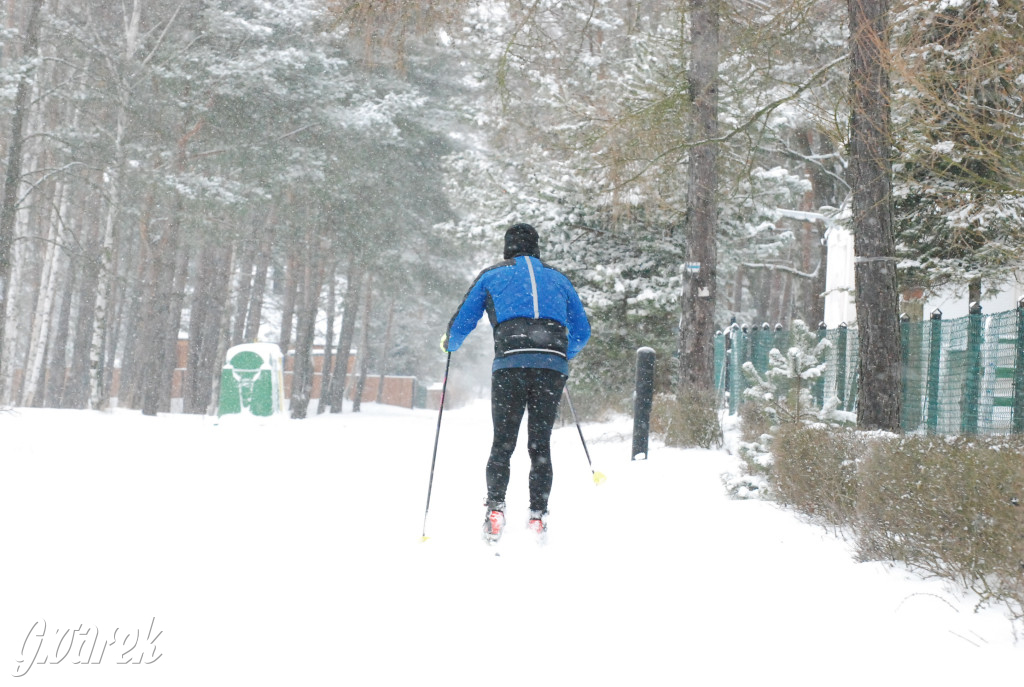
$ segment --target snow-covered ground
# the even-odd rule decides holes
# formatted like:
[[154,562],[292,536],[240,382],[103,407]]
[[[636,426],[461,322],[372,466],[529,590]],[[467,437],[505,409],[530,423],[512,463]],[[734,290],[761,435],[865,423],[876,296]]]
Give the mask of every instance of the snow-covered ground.
[[1024,651],[1000,609],[974,610],[973,600],[884,564],[854,562],[849,545],[768,502],[729,500],[719,478],[734,462],[725,452],[666,449],[654,443],[648,462],[630,462],[630,421],[583,425],[594,463],[609,479],[595,487],[574,424],[556,429],[549,544],[538,548],[526,532],[526,442],[516,453],[508,498],[510,527],[497,555],[480,540],[485,456],[489,445],[489,410],[485,402],[444,413],[425,543],[420,541],[437,414],[366,404],[361,413],[256,423],[177,415],[146,418],[133,411],[95,412],[20,409],[0,414],[0,662],[11,685],[517,685],[930,685],[1019,683]]

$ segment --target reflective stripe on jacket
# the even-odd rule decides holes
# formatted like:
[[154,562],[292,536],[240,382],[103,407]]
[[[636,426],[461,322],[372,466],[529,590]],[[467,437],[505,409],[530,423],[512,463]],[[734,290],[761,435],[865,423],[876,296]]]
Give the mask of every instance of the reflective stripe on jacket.
[[533,256],[518,256],[485,269],[477,277],[449,324],[447,350],[456,351],[486,311],[493,329],[496,365],[500,359],[519,354],[553,354],[566,360],[574,358],[585,345],[590,335],[590,326],[578,295],[568,278]]

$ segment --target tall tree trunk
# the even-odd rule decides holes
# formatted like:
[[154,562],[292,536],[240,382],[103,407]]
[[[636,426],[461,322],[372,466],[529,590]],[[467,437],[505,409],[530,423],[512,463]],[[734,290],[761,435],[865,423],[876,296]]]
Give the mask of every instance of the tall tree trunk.
[[[22,177],[25,120],[32,103],[33,68],[26,68],[20,76],[15,97],[13,113],[11,119],[7,161],[0,212],[0,379],[4,379],[9,366],[4,357],[4,344],[6,340],[6,324],[12,269],[12,254]],[[25,32],[23,58],[28,62],[33,62],[38,54],[40,27],[40,13],[44,0],[32,0]]]
[[367,279],[364,309],[363,308],[361,337],[358,355],[359,365],[357,385],[354,391],[352,412],[360,412],[362,397],[364,392],[370,357],[370,327],[373,302],[372,273]]
[[[89,230],[90,237],[84,249],[80,264],[81,275],[76,306],[71,366],[65,398],[69,408],[84,409],[89,405],[89,376],[90,350],[95,319],[95,307],[99,276],[98,249],[98,230],[94,227]],[[91,219],[95,219],[92,213],[86,213]]]
[[136,269],[132,279],[133,287],[128,295],[126,311],[124,317],[126,330],[124,339],[124,351],[122,356],[118,396],[118,407],[137,409],[141,407],[142,397],[142,381],[144,374],[141,363],[145,358],[146,336],[152,325],[145,319],[153,314],[149,311],[148,288],[154,248],[147,240],[155,200],[154,191],[149,192],[143,202],[136,246]]
[[299,280],[298,273],[298,261],[295,255],[295,248],[289,248],[288,257],[286,262],[285,289],[282,305],[279,344],[283,354],[287,356],[291,345],[294,322],[298,284]]
[[145,415],[156,415],[159,409],[159,371],[162,359],[163,309],[166,305],[169,290],[168,285],[173,277],[173,272],[169,265],[171,261],[166,254],[177,248],[167,243],[172,239],[168,231],[158,241],[148,245],[143,257],[146,265],[146,275],[142,284],[141,327],[135,373],[138,377],[140,407]]
[[[271,256],[273,226],[272,221],[260,232],[252,289],[246,315],[246,322],[243,340],[250,343],[256,341],[262,321],[262,306],[266,290],[269,265]],[[271,218],[276,214],[272,211]]]
[[968,287],[968,305],[969,307],[976,303],[981,303],[982,293],[982,281],[981,277],[974,277],[969,280]]
[[67,344],[70,334],[70,320],[78,270],[74,268],[73,260],[68,260],[60,307],[53,339],[51,343],[52,355],[50,359],[44,406],[56,408],[66,407],[64,398],[68,375],[66,355]]
[[[106,188],[107,207],[100,246],[98,273],[98,290],[95,306],[96,314],[90,352],[90,408],[105,409],[109,404],[110,381],[106,376],[108,366],[106,358],[110,333],[113,328],[113,302],[117,284],[113,267],[113,258],[115,239],[121,208],[121,188],[126,159],[124,144],[128,119],[128,103],[131,97],[130,88],[118,77],[113,132],[113,153],[109,169],[104,173],[105,183],[99,188]],[[139,44],[142,9],[142,0],[135,0],[131,7],[131,15],[124,17],[124,63],[129,64],[133,59]],[[109,72],[118,76],[121,72],[117,61],[108,56]]]
[[[153,417],[160,411],[169,412],[177,356],[178,336],[185,293],[190,253],[182,241],[181,228],[184,200],[180,193],[173,191],[170,200],[170,215],[160,236],[152,242],[155,258],[149,292],[150,304],[144,309],[153,313],[151,326],[155,331],[144,343],[147,354],[139,360],[143,372],[142,414]],[[200,118],[190,125],[189,113],[185,111],[182,123],[182,135],[177,141],[172,169],[181,174],[187,167],[189,142],[203,127],[204,121]]]
[[244,342],[247,312],[253,289],[253,270],[256,258],[257,244],[252,236],[243,240],[238,252],[238,264],[234,277],[236,281],[234,313],[234,324],[230,333],[230,341],[233,346]]
[[746,269],[743,265],[739,265],[736,270],[732,299],[732,309],[734,313],[740,313],[743,309],[743,297],[744,281],[746,274]]
[[334,358],[334,327],[336,304],[336,275],[337,267],[335,263],[328,272],[327,281],[328,286],[327,301],[325,305],[326,316],[325,327],[325,342],[322,366],[320,396],[316,411],[317,415],[323,413],[328,405],[328,396],[332,378]]
[[343,409],[343,402],[348,379],[348,365],[354,336],[357,314],[361,300],[362,283],[364,274],[360,256],[353,253],[348,268],[347,283],[343,303],[342,322],[334,365],[335,370],[332,376],[331,386],[329,390],[330,413],[341,413]]
[[315,325],[319,307],[319,298],[324,274],[323,263],[319,253],[312,247],[317,244],[311,235],[308,239],[311,248],[308,252],[304,261],[301,291],[300,306],[297,315],[296,340],[292,383],[291,410],[291,419],[303,419],[307,417],[312,388],[314,372],[312,353],[315,334]]
[[384,340],[383,340],[378,359],[378,373],[379,375],[376,400],[378,404],[383,402],[384,387],[389,359],[389,354],[391,346],[392,329],[395,311],[396,299],[392,297],[389,304]]
[[[191,253],[191,248],[187,244],[180,246],[175,266],[174,277],[172,281],[173,288],[166,312],[164,364],[164,383],[161,389],[161,409],[165,412],[171,412],[175,374],[179,369],[179,363],[187,364],[187,352],[185,361],[179,361],[179,337],[186,295]],[[181,370],[183,376],[185,370]]]
[[[226,360],[226,354],[229,347],[241,342],[233,338],[232,323],[232,309],[230,305],[231,294],[225,291],[219,331],[218,344],[214,353],[210,373],[210,398],[211,402],[207,409],[208,414],[216,413],[219,403],[219,399],[221,379],[221,369]],[[228,272],[236,272],[231,267]],[[230,277],[226,277],[226,281],[231,281]]]
[[178,332],[184,295],[184,283],[188,262],[188,250],[181,246],[180,229],[181,199],[176,197],[173,202],[172,217],[153,250],[148,278],[144,322],[146,334],[142,342],[142,354],[139,361],[142,385],[142,414],[150,416],[169,411],[173,375],[176,365]]
[[[114,158],[105,185],[109,189],[107,193],[107,207],[98,256],[97,294],[95,304],[95,316],[90,351],[90,408],[105,409],[109,404],[109,381],[105,376],[107,365],[106,356],[107,338],[113,325],[111,308],[117,283],[113,268],[114,241],[120,210],[120,195],[125,155],[123,144],[128,114],[123,98],[127,97],[123,95],[117,111],[114,138]],[[136,14],[134,21],[136,32],[138,19]],[[140,4],[136,3],[137,11]]]
[[231,247],[207,245],[204,250],[197,273],[190,310],[188,354],[183,395],[183,412],[193,414],[204,414],[210,406],[213,389],[212,379],[217,368],[223,313],[229,293]]
[[[825,206],[838,206],[836,177],[820,162],[811,160],[825,159],[835,153],[829,138],[808,127],[797,131],[794,147],[808,160],[804,171],[811,184],[811,190],[805,197],[805,210],[816,211]],[[808,325],[815,326],[824,320],[824,297],[826,283],[827,246],[825,240],[826,227],[823,222],[818,221],[808,226],[806,260],[803,270],[809,272],[817,268],[816,275],[805,288],[805,297],[802,315]]]
[[768,319],[769,315],[768,311],[770,306],[772,271],[765,268],[759,268],[751,278],[751,282],[757,285],[756,292],[753,299],[755,308],[754,320],[751,324],[759,326]]
[[689,152],[687,198],[687,239],[686,260],[694,269],[684,271],[683,289],[680,299],[681,314],[679,339],[680,357],[679,392],[713,389],[713,344],[717,270],[717,189],[718,125],[719,0],[692,0],[690,7],[690,35],[691,47],[688,79],[693,108],[691,126],[693,146]]
[[[26,406],[41,405],[42,393],[45,383],[46,358],[49,350],[49,329],[55,319],[53,311],[60,286],[59,274],[63,263],[63,255],[57,246],[57,229],[60,217],[51,216],[48,226],[48,232],[36,307],[34,313],[27,360],[21,397],[21,405]],[[64,183],[57,183],[55,194],[63,194]],[[61,207],[61,201],[55,197],[50,207],[57,208]]]
[[891,185],[891,138],[888,24],[889,0],[849,0],[850,46],[850,98],[851,102],[849,184],[851,188],[855,260],[856,301],[859,344],[859,376],[858,425],[865,429],[899,430],[901,411],[901,366]]

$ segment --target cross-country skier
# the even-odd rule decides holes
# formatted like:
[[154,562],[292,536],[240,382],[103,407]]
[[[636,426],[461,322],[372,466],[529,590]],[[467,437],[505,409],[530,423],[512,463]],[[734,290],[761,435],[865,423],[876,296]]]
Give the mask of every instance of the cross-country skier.
[[542,539],[547,529],[548,501],[552,483],[550,438],[564,385],[569,373],[568,361],[576,357],[590,337],[590,325],[577,292],[567,277],[540,260],[538,232],[531,225],[521,223],[510,226],[505,235],[503,261],[483,270],[475,280],[452,319],[442,341],[443,351],[457,351],[486,311],[493,329],[495,357],[492,369],[491,397],[493,440],[486,471],[487,496],[484,536],[490,543],[499,540],[505,523],[505,497],[510,474],[510,464],[524,411],[528,411],[528,451],[532,463],[529,477],[530,509],[528,526]]

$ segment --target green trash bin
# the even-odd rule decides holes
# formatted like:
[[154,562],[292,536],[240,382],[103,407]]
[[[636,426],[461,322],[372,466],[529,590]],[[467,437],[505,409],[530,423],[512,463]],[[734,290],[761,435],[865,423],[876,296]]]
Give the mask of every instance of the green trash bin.
[[218,415],[244,414],[267,417],[284,411],[283,358],[279,346],[269,343],[239,344],[229,349],[226,356],[226,363],[222,369]]

